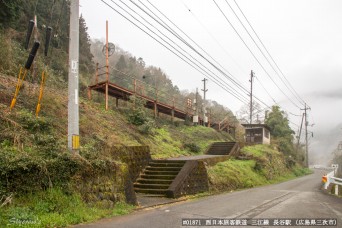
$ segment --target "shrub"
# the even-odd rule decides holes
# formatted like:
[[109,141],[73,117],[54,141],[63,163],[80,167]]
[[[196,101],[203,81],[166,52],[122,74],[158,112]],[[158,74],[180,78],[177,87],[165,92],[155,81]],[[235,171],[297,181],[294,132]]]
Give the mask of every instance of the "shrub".
[[184,147],[188,149],[192,152],[196,153],[200,152],[201,149],[200,146],[195,143],[191,142],[192,143],[186,143],[185,142]]
[[144,111],[140,109],[135,109],[137,110],[133,110],[129,115],[128,118],[129,122],[133,124],[138,126],[143,125],[146,121],[147,120],[146,115]]
[[59,186],[66,187],[70,179],[82,166],[82,162],[74,158],[68,153],[60,153],[56,154],[55,158],[45,158],[41,156],[35,151],[31,151],[27,150],[19,151],[14,147],[0,146],[0,150],[2,151],[2,156],[0,156],[0,165],[1,169],[0,174],[0,195],[12,192],[23,193],[37,191],[46,189],[52,186]]
[[139,126],[139,131],[144,134],[148,135],[149,134],[153,134],[154,130],[156,126],[155,121],[149,118],[143,123],[143,124]]
[[128,114],[128,121],[133,124],[138,126],[142,125],[149,120],[144,109],[145,102],[141,99],[136,97],[131,97],[130,99],[134,106],[133,110]]

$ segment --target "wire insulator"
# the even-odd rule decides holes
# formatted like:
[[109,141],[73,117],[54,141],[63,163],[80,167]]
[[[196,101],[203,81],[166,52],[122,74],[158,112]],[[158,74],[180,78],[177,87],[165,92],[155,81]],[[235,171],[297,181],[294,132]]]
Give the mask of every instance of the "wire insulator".
[[48,26],[46,29],[45,45],[45,48],[44,53],[46,57],[48,54],[48,50],[50,43],[52,31],[52,27]]
[[30,40],[33,30],[35,24],[34,20],[30,20],[28,26],[27,34],[26,35],[25,46],[24,46],[27,51],[28,47]]
[[26,63],[25,66],[25,67],[28,71],[30,69],[35,57],[37,52],[40,45],[40,42],[36,41],[35,41],[30,53]]

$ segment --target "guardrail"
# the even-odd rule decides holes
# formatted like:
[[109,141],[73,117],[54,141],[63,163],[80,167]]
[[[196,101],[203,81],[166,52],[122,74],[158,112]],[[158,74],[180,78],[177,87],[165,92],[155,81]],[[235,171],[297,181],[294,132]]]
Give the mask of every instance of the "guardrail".
[[324,182],[324,189],[328,189],[329,185],[331,184],[335,184],[335,195],[338,195],[339,190],[339,186],[342,186],[342,179],[340,178],[335,177],[335,174],[337,169],[335,169],[322,177],[322,181]]

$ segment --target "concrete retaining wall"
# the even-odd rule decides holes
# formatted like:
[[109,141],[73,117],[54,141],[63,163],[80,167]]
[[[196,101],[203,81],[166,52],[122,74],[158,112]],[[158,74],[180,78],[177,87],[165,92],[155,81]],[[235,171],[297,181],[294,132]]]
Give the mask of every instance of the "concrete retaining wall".
[[208,191],[209,190],[208,177],[206,167],[203,161],[189,160],[185,164],[177,176],[168,189],[167,193],[167,197],[173,198],[177,198],[183,195],[187,195],[192,194]]
[[84,201],[90,204],[95,204],[98,206],[105,208],[112,208],[117,201],[125,201],[131,204],[138,204],[134,190],[133,183],[139,175],[139,174],[147,165],[151,159],[149,148],[148,146],[134,146],[132,147],[117,147],[105,148],[106,154],[110,154],[112,158],[112,162],[104,165],[105,169],[97,169],[99,168],[89,166],[89,169],[85,169],[75,175],[72,179],[73,179],[72,183],[74,187],[81,195]]

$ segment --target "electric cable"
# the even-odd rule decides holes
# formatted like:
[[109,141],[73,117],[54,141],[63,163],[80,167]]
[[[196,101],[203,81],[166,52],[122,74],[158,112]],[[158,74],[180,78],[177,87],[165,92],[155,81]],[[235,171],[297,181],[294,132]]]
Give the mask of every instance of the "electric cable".
[[227,0],[225,0],[225,1],[241,24],[249,36],[260,52],[264,57],[268,63],[274,71],[276,74],[284,84],[286,87],[294,96],[299,102],[300,104],[301,102],[302,101],[297,98],[295,93],[293,93],[289,87],[282,78],[274,67],[271,63],[268,58],[264,53],[256,42],[254,38],[252,37],[250,33],[245,26],[239,17],[231,6]]
[[[193,63],[198,67],[205,71],[206,70],[213,74],[215,79],[216,80],[220,79],[222,83],[223,82],[231,89],[235,91],[233,93],[238,96],[238,95],[234,93],[239,93],[233,87],[228,84],[227,84],[219,77],[210,70],[208,68],[204,67],[199,61],[186,51],[183,49],[167,36],[164,34],[158,29],[150,23],[144,18],[142,16],[132,9],[126,4],[120,0],[123,4],[135,13],[151,26],[155,28],[160,33],[163,35],[173,43],[177,46],[184,52],[188,54],[189,56],[200,64],[202,65],[202,66],[202,67],[195,63],[187,57],[177,49],[154,32],[148,27],[138,20],[132,15],[125,10],[120,6],[111,0],[111,1],[119,7],[144,26],[151,32],[156,35],[174,49]],[[203,67],[205,68],[205,70],[202,68]],[[206,73],[208,74],[207,71]],[[241,94],[240,95],[241,97]]]
[[264,71],[266,74],[276,86],[289,100],[293,105],[299,108],[300,108],[297,104],[292,101],[288,96],[278,85],[273,79],[270,75],[266,70],[264,66],[263,66],[259,60],[252,51],[241,36],[236,29],[232,24],[220,7],[216,2],[215,0],[213,0],[213,1],[219,10],[225,18],[226,20],[233,29],[240,39],[244,44],[249,51],[260,66]]
[[[134,2],[131,0],[130,1],[145,13],[155,21],[180,40],[197,54],[205,60],[217,70],[221,73],[229,80],[242,89],[247,91],[246,89],[242,87],[242,86],[229,76],[220,69],[198,51],[190,44],[177,33],[169,26],[156,15],[145,5],[139,0],[140,3],[142,4],[160,20],[160,22],[147,12]],[[194,43],[198,47],[205,53],[215,62],[222,67],[215,59],[201,47],[183,31],[176,25],[170,20],[167,18],[171,23]],[[164,25],[160,23],[161,20],[164,24]],[[227,73],[231,75],[232,76],[230,72]],[[153,5],[152,3],[149,4]],[[166,17],[165,14],[164,17]]]
[[[139,6],[135,3],[131,1],[134,4],[144,12],[147,14],[154,20],[179,39],[208,62],[220,72],[231,80],[234,80],[227,75],[220,69],[216,66],[200,53],[196,50],[178,34],[163,21],[148,7],[139,0],[139,2],[143,5],[154,15],[160,20],[161,20],[164,25],[163,25],[149,14]],[[213,59],[209,54],[194,41],[182,30],[176,25],[164,14],[156,7],[149,1],[148,1],[153,8],[154,8],[161,14],[170,22],[177,28],[193,42],[202,50]],[[234,84],[239,86],[244,90],[248,92],[248,91],[235,81],[233,81]],[[254,97],[261,102],[262,102],[260,99],[254,96],[252,97]],[[169,28],[165,28],[166,25]],[[234,76],[230,74],[231,73],[228,73],[232,76]],[[218,61],[213,60],[216,62]],[[172,31],[169,30],[171,29]]]
[[[209,35],[217,44],[224,53],[230,58],[231,58],[239,70],[243,73],[244,71],[239,63],[234,59],[232,55],[229,54],[229,53],[224,47],[215,37],[209,30],[201,21],[193,11],[185,4],[183,0],[179,0],[183,3],[184,6],[191,14],[196,20],[203,28]],[[235,80],[241,84],[242,84],[235,76],[234,78]]]
[[[241,83],[226,69],[219,63],[208,53],[196,42],[189,36],[171,20],[163,13],[148,0],[147,1],[148,3],[164,17],[174,26],[183,34],[190,40],[199,48],[205,53],[215,62],[229,74],[230,76],[229,76],[227,75],[224,76],[228,78],[228,79],[232,81],[232,80],[236,81],[233,83],[235,84],[243,89],[247,91],[247,90],[240,85]],[[140,0],[137,0],[143,5],[164,24],[171,30],[173,31],[169,33],[171,33],[179,39],[184,42],[186,42],[185,44],[190,47],[190,48],[194,48],[189,46],[191,45],[187,42],[176,32],[169,26],[157,15],[148,7]]]
[[302,102],[306,103],[299,95],[295,89],[293,87],[284,74],[278,65],[275,61],[271,54],[270,54],[268,50],[258,35],[249,21],[240,7],[236,1],[237,0],[234,0],[235,3],[241,13],[245,19],[256,36],[261,44],[262,44],[263,48],[264,48],[271,59],[272,61],[275,65],[279,71],[283,76],[297,96]]
[[[206,76],[205,73],[204,73],[193,65],[188,61],[178,54],[175,51],[168,47],[156,38],[143,29],[133,21],[117,10],[112,6],[107,3],[106,1],[102,0],[101,0],[102,2],[127,20],[135,26],[160,44],[171,52],[182,60],[190,66],[202,74]],[[213,78],[213,82],[226,91],[231,94],[232,93],[225,88]],[[243,103],[245,102],[240,98],[233,95],[233,96],[239,100]],[[208,76],[211,80],[212,78],[211,76]]]

